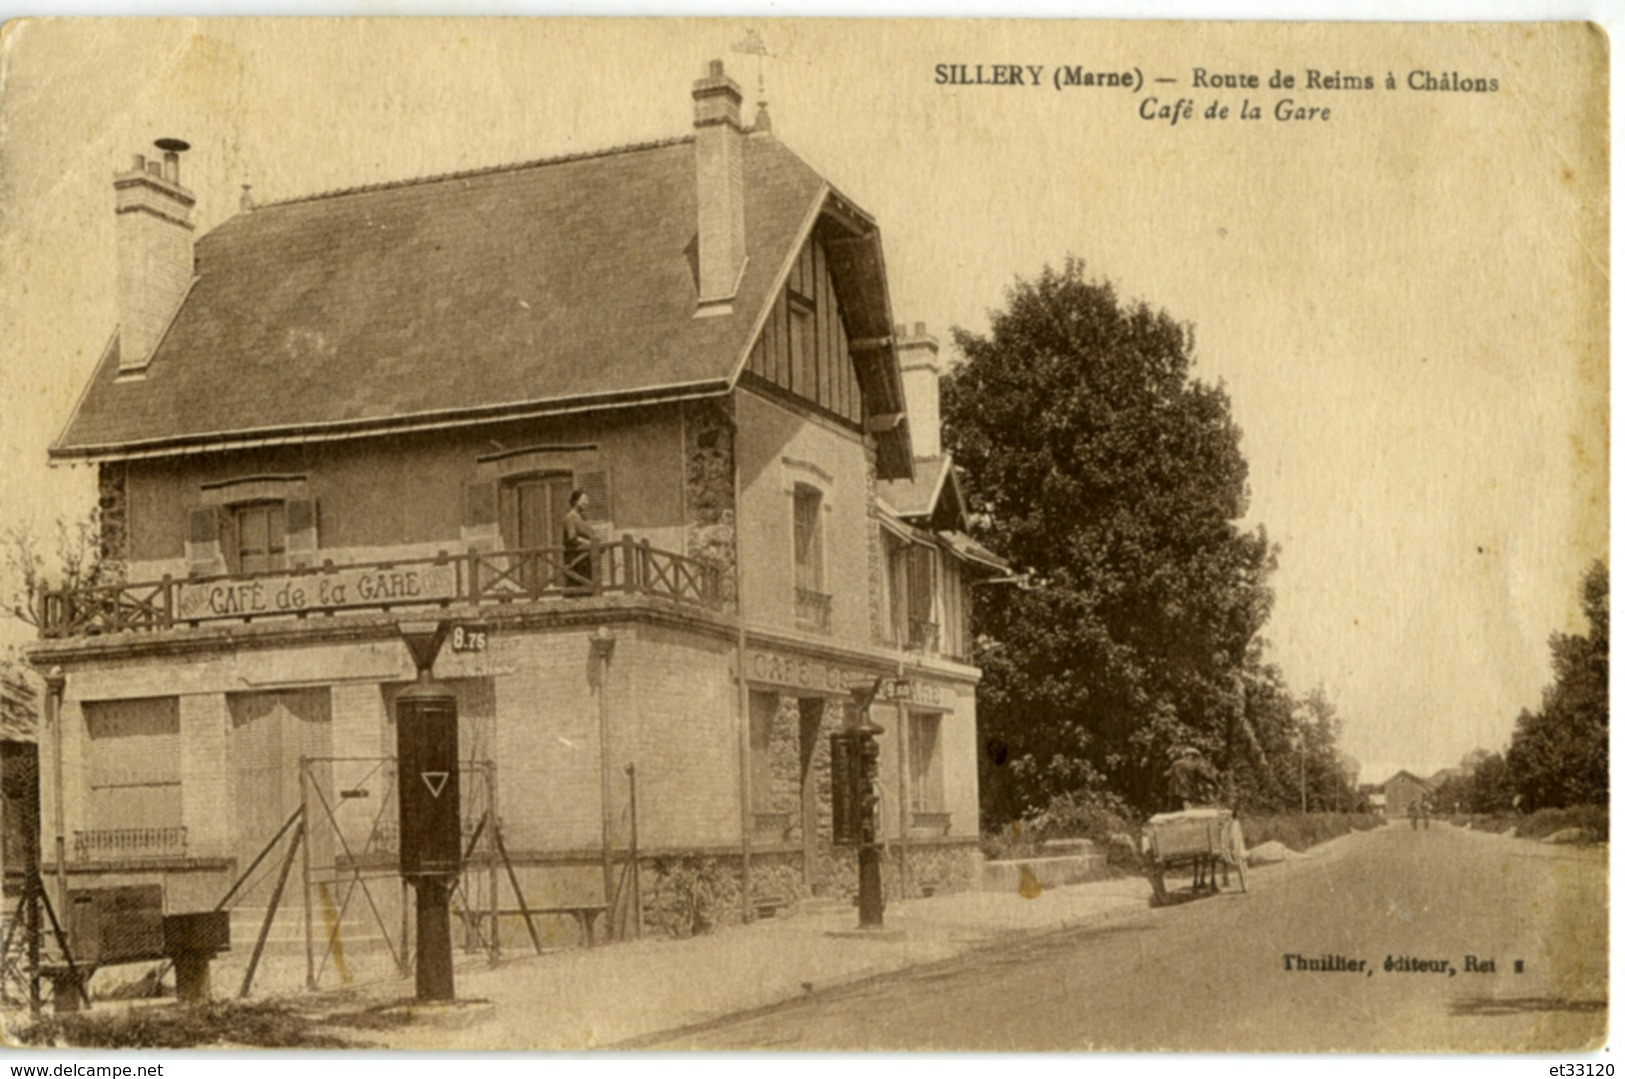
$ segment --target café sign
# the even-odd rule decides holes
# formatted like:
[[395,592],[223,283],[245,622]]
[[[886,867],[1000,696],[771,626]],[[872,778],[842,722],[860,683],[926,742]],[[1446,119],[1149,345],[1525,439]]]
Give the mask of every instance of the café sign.
[[[802,656],[775,652],[753,650],[747,653],[749,681],[776,686],[848,697],[853,688],[873,684],[875,674]],[[924,705],[942,705],[944,698],[942,687],[936,683],[887,678],[883,680],[876,699],[890,701],[902,700]]]
[[175,618],[180,621],[249,617],[449,600],[457,597],[457,576],[454,564],[429,564],[389,569],[351,568],[294,575],[183,583],[177,591]]

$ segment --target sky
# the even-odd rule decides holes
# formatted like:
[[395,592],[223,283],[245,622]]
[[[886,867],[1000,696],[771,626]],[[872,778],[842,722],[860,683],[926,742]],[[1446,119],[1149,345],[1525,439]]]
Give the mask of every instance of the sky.
[[[46,469],[45,449],[62,428],[114,325],[113,173],[162,135],[188,139],[182,178],[197,193],[200,233],[238,212],[244,182],[259,201],[678,136],[691,130],[690,84],[719,56],[753,103],[762,81],[777,136],[880,222],[895,318],[947,336],[950,326],[981,333],[1011,282],[1075,254],[1120,290],[1195,326],[1197,377],[1226,386],[1251,468],[1250,515],[1281,547],[1269,652],[1298,691],[1322,685],[1345,721],[1344,745],[1373,782],[1402,767],[1430,773],[1477,747],[1500,749],[1550,677],[1548,635],[1582,630],[1576,591],[1585,566],[1608,552],[1605,49],[1584,29],[775,20],[743,18],[649,22],[44,21],[10,26],[0,61],[0,401],[0,505],[7,520],[41,527],[94,501],[89,469]],[[946,84],[943,65],[1041,65],[1041,86]],[[1140,90],[1054,87],[1059,66],[1142,72]],[[1404,85],[1413,70],[1497,79],[1495,94],[1412,91]],[[1374,77],[1373,90],[1305,88],[1308,71]],[[1258,89],[1195,88],[1197,70],[1260,77]],[[1332,111],[1328,120],[1279,121],[1272,110],[1281,99]],[[771,54],[762,61],[730,50],[754,28]],[[1158,105],[1191,100],[1194,115],[1158,119]],[[1292,90],[1267,86],[1276,70],[1297,80]],[[1226,119],[1202,118],[1210,101],[1232,110]]]

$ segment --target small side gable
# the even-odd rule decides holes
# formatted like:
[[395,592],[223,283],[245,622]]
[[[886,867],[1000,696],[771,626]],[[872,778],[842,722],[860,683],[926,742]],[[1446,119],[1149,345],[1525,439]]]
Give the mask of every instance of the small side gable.
[[776,386],[859,427],[863,422],[862,392],[849,348],[849,340],[824,244],[816,234],[808,239],[790,270],[788,280],[775,299],[750,355],[748,370]]

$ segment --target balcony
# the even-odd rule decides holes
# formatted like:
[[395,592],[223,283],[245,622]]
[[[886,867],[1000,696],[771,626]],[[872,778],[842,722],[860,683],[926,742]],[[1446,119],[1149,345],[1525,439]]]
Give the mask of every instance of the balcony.
[[912,651],[926,652],[937,651],[940,629],[938,624],[934,622],[910,617],[908,624],[907,650]]
[[73,852],[75,861],[120,861],[182,857],[186,852],[186,827],[160,827],[156,828],[135,828],[77,831],[73,832]]
[[563,547],[440,555],[430,558],[336,565],[330,562],[302,569],[109,585],[47,593],[41,608],[40,634],[47,639],[157,630],[219,622],[336,615],[345,612],[524,603],[556,603],[613,594],[658,597],[685,605],[717,610],[722,606],[722,576],[714,564],[658,549],[629,535],[618,542],[592,545],[588,558],[569,564]]
[[831,629],[831,611],[832,599],[831,595],[799,587],[795,591],[795,612],[797,627],[827,634]]

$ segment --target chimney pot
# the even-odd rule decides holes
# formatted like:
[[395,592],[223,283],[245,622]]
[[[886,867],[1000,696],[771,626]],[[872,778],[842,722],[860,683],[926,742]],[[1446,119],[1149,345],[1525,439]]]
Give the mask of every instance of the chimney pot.
[[163,139],[157,143],[164,160],[133,154],[131,172],[114,175],[118,269],[118,336],[120,373],[127,374],[144,370],[191,286],[196,272],[191,214],[196,199],[179,182],[179,154],[188,147],[181,140]]
[[939,347],[937,340],[928,334],[925,322],[914,322],[911,336],[907,322],[899,326],[898,358],[902,371],[910,431],[916,458],[932,458],[941,455],[940,385],[941,365],[938,357]]
[[695,82],[692,94],[695,110],[695,167],[698,220],[698,299],[707,312],[720,313],[723,304],[734,296],[746,255],[744,204],[743,133],[740,122],[741,89],[724,71],[722,60],[712,60],[706,77]]

